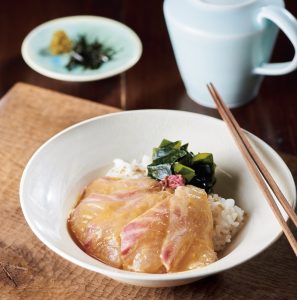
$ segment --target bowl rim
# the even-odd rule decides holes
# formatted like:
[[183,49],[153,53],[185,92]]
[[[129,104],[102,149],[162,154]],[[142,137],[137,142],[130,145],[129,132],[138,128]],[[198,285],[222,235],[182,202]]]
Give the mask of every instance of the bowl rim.
[[[140,58],[142,54],[143,49],[141,41],[137,34],[129,27],[123,23],[112,19],[100,16],[88,15],[76,15],[72,16],[68,16],[54,19],[45,22],[32,29],[27,35],[24,39],[21,46],[21,53],[23,58],[27,65],[37,72],[47,77],[59,80],[74,82],[85,82],[94,81],[102,79],[111,77],[121,73],[127,70],[136,64]],[[81,74],[61,73],[54,71],[50,70],[35,62],[29,53],[32,38],[41,32],[40,31],[47,27],[60,22],[69,21],[73,20],[85,22],[97,22],[102,24],[106,24],[112,27],[122,27],[130,35],[131,43],[133,43],[135,50],[136,50],[134,56],[118,67],[104,72],[100,72],[100,69],[97,69],[98,72],[94,74]]]
[[[211,268],[211,266],[220,262],[223,258],[211,264],[200,269],[195,269],[187,271],[161,274],[141,273],[123,270],[115,268],[94,259],[97,265],[83,262],[68,254],[49,242],[40,234],[38,230],[31,220],[26,209],[26,206],[23,194],[24,193],[25,181],[31,165],[37,155],[53,140],[73,129],[98,120],[99,119],[103,119],[116,117],[119,115],[131,115],[141,113],[147,114],[156,113],[161,113],[182,114],[205,118],[215,122],[223,123],[225,122],[214,117],[192,112],[163,109],[144,109],[140,110],[120,111],[90,118],[72,125],[58,132],[43,143],[33,154],[27,163],[22,175],[20,182],[20,187],[19,191],[20,197],[20,202],[23,214],[30,228],[37,237],[50,249],[65,259],[81,267],[107,276],[113,278],[117,277],[128,280],[143,281],[153,281],[157,280],[162,282],[169,281],[192,279],[207,276],[224,271],[228,270],[249,260],[261,253],[279,239],[282,234],[281,227],[275,237],[264,247],[251,255],[245,257],[238,261],[232,262],[227,265],[219,266],[215,269]],[[245,130],[244,131],[247,135],[262,146],[271,151],[272,155],[277,157],[284,168],[290,179],[289,188],[293,187],[292,207],[295,208],[296,204],[296,186],[291,172],[285,162],[273,148],[257,136]],[[102,270],[99,264],[101,264],[105,267]],[[286,221],[289,220],[287,214],[285,217]]]

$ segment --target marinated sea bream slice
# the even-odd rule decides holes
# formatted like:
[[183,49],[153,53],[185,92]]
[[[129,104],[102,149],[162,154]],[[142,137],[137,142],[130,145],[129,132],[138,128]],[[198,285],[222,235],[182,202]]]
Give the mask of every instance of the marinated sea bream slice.
[[204,266],[215,261],[216,257],[213,246],[213,223],[211,210],[207,199],[207,195],[204,190],[189,185],[187,186],[181,186],[176,189],[174,196],[170,199],[169,212],[169,222],[167,234],[162,246],[160,259],[168,272],[173,272],[190,270],[199,267]]
[[[107,195],[101,194],[92,194],[80,201],[78,205],[71,214],[69,220],[70,228],[78,240],[84,250],[90,255],[112,266],[120,268],[122,264],[120,253],[120,234],[124,226],[132,220],[166,198],[168,193],[151,189],[129,190],[130,186],[127,183],[128,191],[123,188],[118,192]],[[147,182],[146,178],[143,179]]]
[[[131,193],[127,192],[126,194],[121,193],[108,195],[100,194],[91,194],[86,198],[82,199],[76,207],[71,213],[68,222],[70,229],[85,252],[97,258],[101,255],[97,254],[103,251],[110,261],[117,261],[114,265],[120,265],[116,258],[116,254],[113,258],[113,251],[106,253],[104,245],[100,245],[100,241],[102,240],[103,230],[102,225],[100,228],[99,224],[102,224],[107,221],[113,219],[113,213],[119,208],[125,205],[125,203],[131,199]],[[138,195],[134,193],[134,197]],[[102,246],[102,250],[99,249]],[[105,261],[108,261],[107,257]]]
[[123,268],[131,271],[151,273],[164,273],[165,269],[160,259],[161,247],[167,231],[169,210],[169,200],[172,194],[168,194],[167,199],[159,203],[126,225],[121,234],[121,252],[123,264]]
[[87,197],[90,195],[95,193],[100,194],[109,194],[122,191],[144,190],[151,189],[161,190],[161,184],[156,181],[148,177],[143,177],[135,179],[125,179],[113,177],[109,177],[105,176],[106,177],[100,177],[87,186],[83,194],[83,198]]

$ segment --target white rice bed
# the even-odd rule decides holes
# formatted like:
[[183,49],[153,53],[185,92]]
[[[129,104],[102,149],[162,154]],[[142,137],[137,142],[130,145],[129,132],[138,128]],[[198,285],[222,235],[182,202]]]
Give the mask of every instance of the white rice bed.
[[[214,235],[213,240],[214,244],[214,248],[216,252],[224,250],[227,244],[231,242],[232,238],[237,232],[242,224],[244,219],[244,211],[239,207],[235,205],[235,199],[227,199],[223,198],[216,194],[209,194],[208,197],[213,217],[214,225]],[[106,175],[109,176],[124,178],[138,178],[147,175],[147,166],[150,162],[150,158],[144,155],[141,161],[134,160],[130,163],[126,162],[121,159],[115,159],[113,162],[114,164],[112,168],[108,171]]]

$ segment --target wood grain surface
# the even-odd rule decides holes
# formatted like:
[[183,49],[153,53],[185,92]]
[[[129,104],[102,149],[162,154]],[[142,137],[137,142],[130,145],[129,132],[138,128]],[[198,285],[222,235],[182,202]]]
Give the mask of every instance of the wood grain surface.
[[[95,116],[114,112],[116,109],[24,84],[19,83],[10,90],[0,102],[0,134],[1,138],[0,149],[0,218],[1,222],[0,231],[0,299],[102,299],[112,300],[117,299],[185,299],[273,299],[277,300],[286,299],[297,299],[296,281],[297,277],[296,259],[286,240],[283,236],[272,246],[255,258],[244,264],[226,272],[206,278],[193,284],[172,288],[162,288],[158,289],[137,287],[119,283],[95,273],[76,266],[66,261],[51,251],[38,240],[27,225],[21,210],[19,200],[19,182],[23,169],[33,152],[47,139],[64,128],[79,121]],[[297,158],[291,155],[283,156],[297,180]]]

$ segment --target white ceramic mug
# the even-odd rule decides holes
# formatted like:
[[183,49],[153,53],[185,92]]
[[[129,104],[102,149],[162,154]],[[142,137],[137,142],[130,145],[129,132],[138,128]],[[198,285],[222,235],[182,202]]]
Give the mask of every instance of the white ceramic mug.
[[[229,107],[241,106],[255,97],[259,90],[263,75],[282,75],[291,72],[297,68],[297,22],[293,15],[285,9],[283,0],[164,0],[164,14],[179,69],[188,94],[193,100],[205,106],[215,107],[206,88],[207,83],[212,82],[216,87]],[[285,33],[295,48],[295,55],[292,61],[281,63],[268,63],[270,58],[279,28]]]

